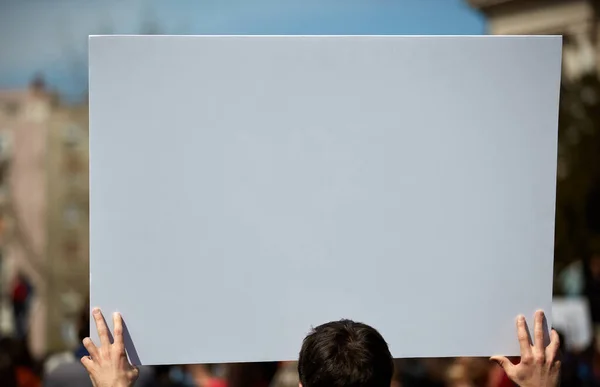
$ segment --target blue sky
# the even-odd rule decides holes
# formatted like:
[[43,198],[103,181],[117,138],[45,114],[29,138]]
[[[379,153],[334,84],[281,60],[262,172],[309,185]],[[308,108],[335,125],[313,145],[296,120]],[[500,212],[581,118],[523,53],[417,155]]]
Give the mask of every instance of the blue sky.
[[145,32],[146,25],[152,24],[160,33],[169,34],[421,34],[451,34],[456,35],[485,33],[484,19],[467,5],[465,0],[172,0],[168,1],[154,0],[0,0],[0,88],[16,88],[26,86],[35,73],[42,72],[49,84],[71,100],[84,95],[87,85],[87,36],[91,34],[137,34]]

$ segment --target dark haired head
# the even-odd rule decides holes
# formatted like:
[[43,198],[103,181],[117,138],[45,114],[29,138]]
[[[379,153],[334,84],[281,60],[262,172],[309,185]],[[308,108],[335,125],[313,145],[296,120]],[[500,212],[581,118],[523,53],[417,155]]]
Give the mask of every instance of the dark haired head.
[[298,370],[301,383],[303,387],[389,387],[393,376],[393,360],[387,344],[382,336],[373,328],[367,325],[349,320],[341,320],[324,324],[315,328],[304,340],[299,357]]

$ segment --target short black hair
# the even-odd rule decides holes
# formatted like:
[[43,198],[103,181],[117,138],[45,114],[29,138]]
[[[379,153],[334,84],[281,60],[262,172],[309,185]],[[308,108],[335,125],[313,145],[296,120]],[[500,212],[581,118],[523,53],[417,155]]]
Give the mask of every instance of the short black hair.
[[387,344],[381,334],[373,328],[365,324],[344,319],[339,321],[330,322],[317,327],[305,338],[299,355],[298,368],[300,381],[303,387],[389,387],[392,379],[394,370],[393,359]]

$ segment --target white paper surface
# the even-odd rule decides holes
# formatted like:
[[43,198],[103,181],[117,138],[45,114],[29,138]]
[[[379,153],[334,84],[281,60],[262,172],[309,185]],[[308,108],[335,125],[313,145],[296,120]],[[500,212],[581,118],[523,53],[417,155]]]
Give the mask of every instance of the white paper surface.
[[348,317],[375,326],[385,336],[395,357],[486,356],[496,353],[518,355],[514,319],[520,312],[531,318],[536,308],[551,309],[558,101],[561,58],[561,37],[169,37],[90,37],[90,175],[91,303],[107,312],[121,310],[129,331],[128,348],[133,361],[141,364],[295,360],[305,335],[313,325]]

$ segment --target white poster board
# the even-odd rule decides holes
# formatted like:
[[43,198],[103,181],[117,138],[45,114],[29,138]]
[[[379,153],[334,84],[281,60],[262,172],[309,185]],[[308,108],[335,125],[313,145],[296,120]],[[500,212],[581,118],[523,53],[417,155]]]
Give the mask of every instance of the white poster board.
[[385,336],[395,357],[483,356],[518,353],[514,321],[519,312],[531,317],[538,307],[551,311],[558,101],[561,65],[561,37],[247,37],[107,36],[90,38],[90,173],[91,303],[109,313],[120,310],[128,327],[128,346],[134,362],[141,364],[295,360],[304,336],[313,325],[348,317],[375,326]]

